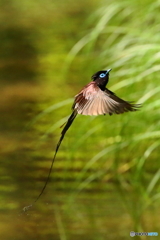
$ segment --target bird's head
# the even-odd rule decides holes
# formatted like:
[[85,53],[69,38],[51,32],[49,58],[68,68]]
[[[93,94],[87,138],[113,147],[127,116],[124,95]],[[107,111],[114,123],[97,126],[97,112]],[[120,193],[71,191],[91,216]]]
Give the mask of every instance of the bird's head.
[[113,69],[109,69],[107,70],[99,71],[95,73],[92,77],[93,81],[95,81],[101,90],[104,90],[107,83],[108,83],[109,79],[109,72]]

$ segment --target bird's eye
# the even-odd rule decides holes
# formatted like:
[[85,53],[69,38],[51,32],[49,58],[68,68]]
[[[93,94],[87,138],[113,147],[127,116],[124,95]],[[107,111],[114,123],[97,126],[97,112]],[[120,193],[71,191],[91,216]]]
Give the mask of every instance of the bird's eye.
[[107,74],[101,73],[99,76],[99,77],[104,78],[106,75]]

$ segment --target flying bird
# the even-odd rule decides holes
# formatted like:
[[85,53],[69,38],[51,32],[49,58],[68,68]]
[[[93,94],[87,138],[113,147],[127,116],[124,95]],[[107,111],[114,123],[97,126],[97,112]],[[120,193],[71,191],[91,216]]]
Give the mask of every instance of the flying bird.
[[[72,113],[65,124],[63,125],[64,127],[61,133],[61,136],[57,145],[50,169],[49,173],[44,186],[41,192],[35,201],[36,202],[40,197],[44,191],[48,182],[52,169],[55,158],[62,141],[67,131],[73,122],[77,114],[86,115],[96,116],[99,115],[103,115],[110,114],[108,115],[116,114],[120,114],[122,113],[131,111],[131,112],[139,110],[140,104],[133,104],[133,102],[126,101],[120,98],[114,93],[108,89],[107,90],[106,86],[109,80],[109,74],[112,69],[107,69],[109,70],[104,70],[96,72],[91,78],[93,80],[85,86],[75,97],[74,104],[73,102],[72,109]],[[33,205],[28,206],[29,207]]]

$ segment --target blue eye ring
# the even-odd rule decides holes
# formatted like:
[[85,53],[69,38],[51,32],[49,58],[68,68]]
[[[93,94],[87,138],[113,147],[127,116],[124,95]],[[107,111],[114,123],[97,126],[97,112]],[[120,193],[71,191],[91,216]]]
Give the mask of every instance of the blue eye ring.
[[103,78],[107,75],[105,73],[101,73],[99,76],[101,78]]

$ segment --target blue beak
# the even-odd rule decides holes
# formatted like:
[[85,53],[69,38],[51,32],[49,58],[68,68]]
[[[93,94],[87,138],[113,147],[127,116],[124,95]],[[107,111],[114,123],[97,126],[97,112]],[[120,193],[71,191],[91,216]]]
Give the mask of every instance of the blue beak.
[[109,69],[106,71],[106,75],[107,74],[113,69]]

